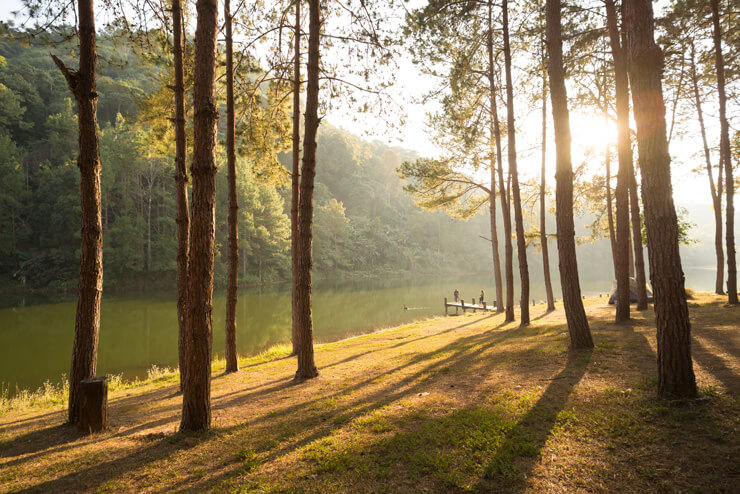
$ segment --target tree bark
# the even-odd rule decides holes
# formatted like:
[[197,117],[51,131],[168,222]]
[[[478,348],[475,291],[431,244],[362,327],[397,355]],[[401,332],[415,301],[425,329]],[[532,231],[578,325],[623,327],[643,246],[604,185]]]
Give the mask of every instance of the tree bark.
[[657,327],[658,391],[660,396],[696,397],[696,386],[691,357],[690,324],[684,289],[684,279],[679,252],[677,219],[673,202],[670,172],[670,158],[666,135],[665,107],[662,95],[662,78],[663,53],[654,40],[652,3],[648,0],[625,0],[625,7],[629,60],[629,71],[637,134],[640,169],[642,174],[642,190]]
[[690,72],[694,97],[694,101],[701,133],[705,161],[713,205],[715,220],[715,238],[716,270],[715,293],[721,295],[725,295],[724,286],[724,251],[722,235],[723,228],[722,218],[721,176],[722,168],[721,163],[718,167],[718,182],[716,187],[712,173],[711,155],[707,139],[700,94],[699,90],[698,77],[696,71],[695,47],[692,39],[690,46]]
[[232,18],[230,6],[230,0],[224,0],[226,56],[226,85],[227,99],[226,103],[227,123],[226,130],[228,189],[228,270],[225,333],[225,339],[226,373],[238,371],[238,362],[236,342],[236,311],[238,292],[238,268],[239,264],[238,241],[238,206],[236,188],[235,114],[234,99],[233,39],[232,34]]
[[630,160],[628,176],[629,182],[629,194],[631,221],[632,240],[632,249],[633,247],[638,300],[636,308],[639,311],[647,309],[648,305],[644,258],[643,252],[642,231],[640,212],[640,207],[638,199],[637,186],[634,170],[633,160]]
[[547,311],[551,311],[555,309],[553,292],[551,280],[548,242],[546,230],[546,154],[547,120],[547,76],[545,70],[546,57],[545,53],[546,47],[543,39],[542,54],[542,130],[541,153],[540,201],[540,239],[543,262],[543,271],[547,302]]
[[294,62],[292,132],[292,172],[291,195],[291,248],[292,270],[292,354],[297,354],[298,350],[297,342],[298,338],[297,333],[298,328],[297,301],[298,247],[298,237],[299,233],[298,218],[300,177],[300,100],[301,78],[300,66],[301,62],[300,49],[301,26],[300,17],[300,0],[296,0],[295,7],[294,54]]
[[80,268],[74,338],[69,387],[68,421],[73,424],[79,423],[81,402],[80,383],[83,379],[94,377],[96,372],[103,276],[102,256],[103,252],[101,194],[101,167],[97,129],[97,110],[96,69],[97,55],[93,0],[78,0],[79,44],[79,71],[74,71],[66,67],[60,59],[52,55],[54,61],[63,74],[77,102],[78,108],[79,149],[78,166],[80,171],[81,211],[82,230],[81,235]]
[[515,320],[514,313],[514,292],[513,269],[513,253],[511,223],[511,219],[508,195],[503,176],[503,162],[501,146],[500,125],[496,101],[496,86],[492,81],[490,92],[491,92],[492,110],[494,125],[494,138],[496,146],[496,151],[498,167],[499,189],[499,196],[501,201],[504,230],[505,267],[506,287],[505,322],[511,322]]
[[529,310],[529,296],[530,290],[528,265],[526,251],[526,240],[524,236],[523,220],[517,164],[515,116],[512,78],[511,71],[511,53],[509,39],[508,10],[508,0],[503,0],[503,32],[505,67],[507,108],[507,130],[509,171],[512,183],[512,193],[517,241],[517,248],[521,283],[520,312],[520,326],[524,327],[530,323]]
[[174,99],[175,113],[174,119],[176,151],[175,156],[175,175],[177,215],[176,219],[177,229],[177,304],[178,326],[178,351],[180,375],[180,389],[182,392],[184,380],[187,356],[186,349],[187,320],[188,282],[189,237],[190,221],[188,199],[188,179],[186,167],[186,128],[184,98],[183,45],[182,7],[180,0],[172,0],[173,28]]
[[192,217],[190,235],[191,242],[189,270],[189,289],[186,379],[183,391],[183,408],[180,429],[185,430],[209,429],[211,418],[210,389],[211,379],[212,323],[212,299],[214,275],[215,211],[216,146],[218,113],[215,95],[215,85],[217,42],[218,6],[217,0],[198,0],[194,73],[194,142],[193,161],[191,171],[193,183],[192,192]]
[[318,114],[321,12],[320,0],[309,0],[309,27],[308,54],[304,146],[300,183],[298,251],[298,274],[296,284],[298,352],[297,350],[298,368],[295,376],[296,380],[310,379],[319,375],[314,361],[312,307],[312,276],[313,196],[316,168],[317,134],[320,121]]
[[559,258],[559,266],[564,307],[569,331],[572,349],[593,348],[593,342],[582,301],[577,266],[573,212],[573,180],[570,127],[562,55],[561,18],[561,9],[560,0],[547,0],[547,35],[549,55],[548,68],[550,76],[550,89],[556,149],[556,204],[557,238]]
[[612,54],[614,63],[616,108],[618,133],[617,142],[619,167],[618,171],[616,193],[616,262],[615,269],[617,284],[616,311],[615,318],[617,322],[628,320],[630,316],[630,285],[629,281],[630,267],[630,226],[628,185],[632,156],[629,129],[629,103],[627,65],[625,56],[621,45],[617,21],[616,9],[613,0],[605,0],[607,22]]
[[726,190],[726,241],[727,263],[727,292],[729,304],[738,304],[736,258],[734,236],[734,187],[732,159],[729,136],[729,127],[726,114],[726,100],[725,83],[724,62],[721,44],[721,28],[720,24],[718,0],[709,0],[712,12],[713,38],[715,53],[715,62],[717,77],[717,90],[719,102],[720,134],[720,152],[721,162],[720,166],[724,165]]
[[490,168],[491,191],[489,201],[492,247],[492,251],[496,289],[496,313],[504,312],[503,301],[503,287],[499,253],[499,248],[497,230],[496,205],[496,164],[495,157],[497,125],[493,117],[494,108],[496,107],[494,84],[493,32],[492,6],[493,2],[489,0],[488,5],[488,23],[487,42],[489,90],[489,103],[491,107],[491,117],[489,126]]
[[605,147],[605,168],[606,174],[605,185],[605,189],[607,212],[607,222],[609,233],[610,246],[611,250],[613,265],[615,280],[617,275],[617,258],[616,235],[613,214],[611,184],[611,152],[609,143]]

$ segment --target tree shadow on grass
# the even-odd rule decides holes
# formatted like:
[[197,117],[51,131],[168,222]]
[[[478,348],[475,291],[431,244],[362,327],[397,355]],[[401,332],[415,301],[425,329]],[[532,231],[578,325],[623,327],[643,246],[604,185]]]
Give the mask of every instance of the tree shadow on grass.
[[484,476],[473,489],[483,492],[496,492],[500,491],[515,492],[522,492],[526,487],[523,481],[529,474],[546,443],[556,422],[558,415],[564,408],[570,395],[585,373],[592,354],[591,350],[569,351],[565,368],[553,378],[550,384],[538,400],[510,431],[499,447],[487,467]]
[[[694,336],[692,339],[692,353],[693,359],[701,365],[705,370],[711,374],[726,387],[729,392],[735,394],[740,392],[740,377],[734,369],[730,368],[724,360],[715,354],[706,346]],[[730,355],[736,359],[739,357]]]
[[87,436],[76,427],[68,424],[59,424],[51,426],[36,429],[20,436],[15,437],[7,441],[0,442],[0,458],[13,458],[24,455],[35,454],[47,450],[51,450],[56,451],[58,447],[73,443]]

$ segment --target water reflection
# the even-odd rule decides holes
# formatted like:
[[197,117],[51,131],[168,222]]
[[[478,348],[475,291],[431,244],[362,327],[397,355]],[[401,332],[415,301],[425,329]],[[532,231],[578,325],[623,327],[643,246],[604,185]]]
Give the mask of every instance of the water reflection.
[[[457,288],[466,301],[478,296],[482,288],[491,302],[495,292],[489,275],[460,276],[422,276],[403,278],[340,280],[318,280],[314,286],[313,311],[316,341],[325,342],[444,313],[442,300]],[[54,298],[28,297],[6,299],[5,303],[14,302],[12,307],[0,308],[0,381],[14,388],[36,389],[47,379],[56,382],[68,371],[73,335],[75,308],[74,297]],[[143,377],[150,365],[173,366],[177,361],[177,323],[174,293],[137,293],[124,296],[105,294],[103,300],[98,364],[99,374],[123,373],[126,378]],[[275,344],[290,341],[290,284],[241,289],[237,309],[237,334],[238,350],[241,355],[255,354]],[[214,355],[224,355],[225,293],[215,293],[213,309]],[[686,285],[706,290],[713,286],[713,276],[688,271]],[[611,283],[606,281],[583,281],[584,295],[606,293]],[[545,298],[541,283],[532,283],[532,298],[540,300]],[[560,296],[556,285],[556,297]]]

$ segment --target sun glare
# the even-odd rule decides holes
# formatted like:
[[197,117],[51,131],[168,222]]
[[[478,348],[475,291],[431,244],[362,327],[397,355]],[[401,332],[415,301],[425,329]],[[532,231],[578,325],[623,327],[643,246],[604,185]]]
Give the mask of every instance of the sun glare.
[[616,143],[616,126],[614,122],[610,121],[606,121],[601,117],[577,113],[571,113],[571,130],[573,145],[579,147],[585,152],[598,153],[602,153],[607,144],[612,145]]

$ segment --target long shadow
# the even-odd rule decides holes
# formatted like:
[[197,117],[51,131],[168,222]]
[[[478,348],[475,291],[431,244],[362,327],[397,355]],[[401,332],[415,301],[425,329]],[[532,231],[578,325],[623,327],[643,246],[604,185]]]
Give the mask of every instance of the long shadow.
[[[371,376],[327,396],[320,396],[302,403],[287,407],[268,416],[277,418],[277,427],[294,423],[294,433],[289,435],[286,446],[269,454],[274,457],[296,449],[310,442],[333,433],[341,424],[400,399],[414,395],[428,386],[436,371],[446,367],[468,365],[483,359],[490,367],[496,363],[482,358],[482,354],[497,342],[517,334],[515,328],[498,334],[492,339],[490,333],[477,333],[455,341],[429,352],[417,354],[396,368]],[[122,456],[99,464],[87,466],[56,479],[31,487],[27,491],[61,491],[73,489],[91,489],[143,466],[166,458],[177,450],[190,445],[181,442],[182,434],[176,434],[132,452],[124,452]],[[338,418],[333,423],[325,422],[327,413],[311,409],[316,403],[329,397],[350,393],[365,385],[378,384],[377,379],[428,359],[434,359],[431,363],[392,383],[382,384],[370,394],[359,399],[349,400],[341,406],[330,410],[330,414]],[[224,403],[214,403],[214,408],[222,409],[234,406],[257,395],[268,396],[290,386],[292,382],[283,382],[261,390],[236,396]],[[260,427],[258,421],[250,421],[250,435],[259,435],[261,430],[272,429],[274,424]],[[157,396],[167,390],[155,390],[145,396]],[[48,448],[54,444],[44,440],[43,448]],[[129,398],[120,400],[123,406],[128,405]],[[239,426],[223,429],[228,432],[234,430]],[[19,438],[11,440],[17,448]],[[233,468],[228,471],[225,475],[234,475]],[[479,323],[479,319],[465,325]],[[302,434],[307,430],[313,430],[308,434]],[[406,340],[398,345],[410,343]],[[55,439],[57,445],[64,444]],[[444,358],[437,358],[444,353]],[[253,430],[252,425],[259,425]],[[135,430],[143,426],[137,425]]]
[[[569,352],[565,367],[552,381],[540,398],[519,421],[509,433],[497,450],[496,455],[491,459],[484,478],[473,489],[484,492],[498,491],[504,488],[510,492],[522,492],[526,487],[521,481],[521,477],[527,477],[535,464],[534,458],[539,457],[556,421],[559,412],[564,408],[568,398],[585,373],[592,354],[590,350]],[[528,460],[522,462],[523,457]]]
[[706,370],[722,383],[732,393],[738,393],[740,390],[740,378],[734,370],[727,366],[724,360],[714,354],[695,337],[692,340],[692,354],[694,359]]
[[327,365],[320,366],[320,370],[334,367],[357,359],[381,350],[386,350],[393,349],[422,340],[452,332],[481,322],[494,317],[497,314],[492,314],[485,317],[463,324],[437,332],[411,339],[405,339],[400,342],[390,346],[381,346],[375,349],[348,356],[344,359]]
[[67,424],[58,424],[53,426],[37,429],[20,436],[15,437],[10,440],[0,443],[0,457],[13,458],[18,456],[36,453],[70,443],[86,436],[75,427]]
[[39,492],[74,492],[92,490],[109,480],[116,478],[136,469],[142,465],[165,459],[177,451],[192,445],[183,441],[187,434],[178,434],[178,435],[152,442],[153,443],[145,448],[137,449],[134,453],[122,456],[111,460],[93,464],[83,469],[74,471],[55,479],[40,483],[19,491],[24,493]]
[[[277,417],[280,422],[269,426],[260,427],[265,418],[249,422],[249,435],[267,437],[271,430],[281,430],[291,426],[296,432],[284,439],[285,445],[269,451],[264,460],[268,462],[297,450],[306,445],[330,435],[351,421],[393,403],[416,395],[421,391],[429,389],[434,372],[443,368],[467,367],[481,359],[488,367],[496,366],[495,362],[482,357],[484,352],[508,336],[504,335],[492,340],[489,335],[482,334],[467,338],[466,344],[451,355],[430,364],[397,381],[381,387],[370,394],[323,412],[311,412],[312,405],[318,402],[338,395],[353,387],[343,387],[343,391],[328,396],[324,396],[286,408],[269,416],[273,418]],[[238,473],[232,467],[215,478],[208,479],[207,484],[212,486]],[[366,385],[386,373],[380,373],[374,377],[357,384]],[[399,370],[410,364],[406,364],[393,371]],[[306,431],[311,433],[300,435]]]

